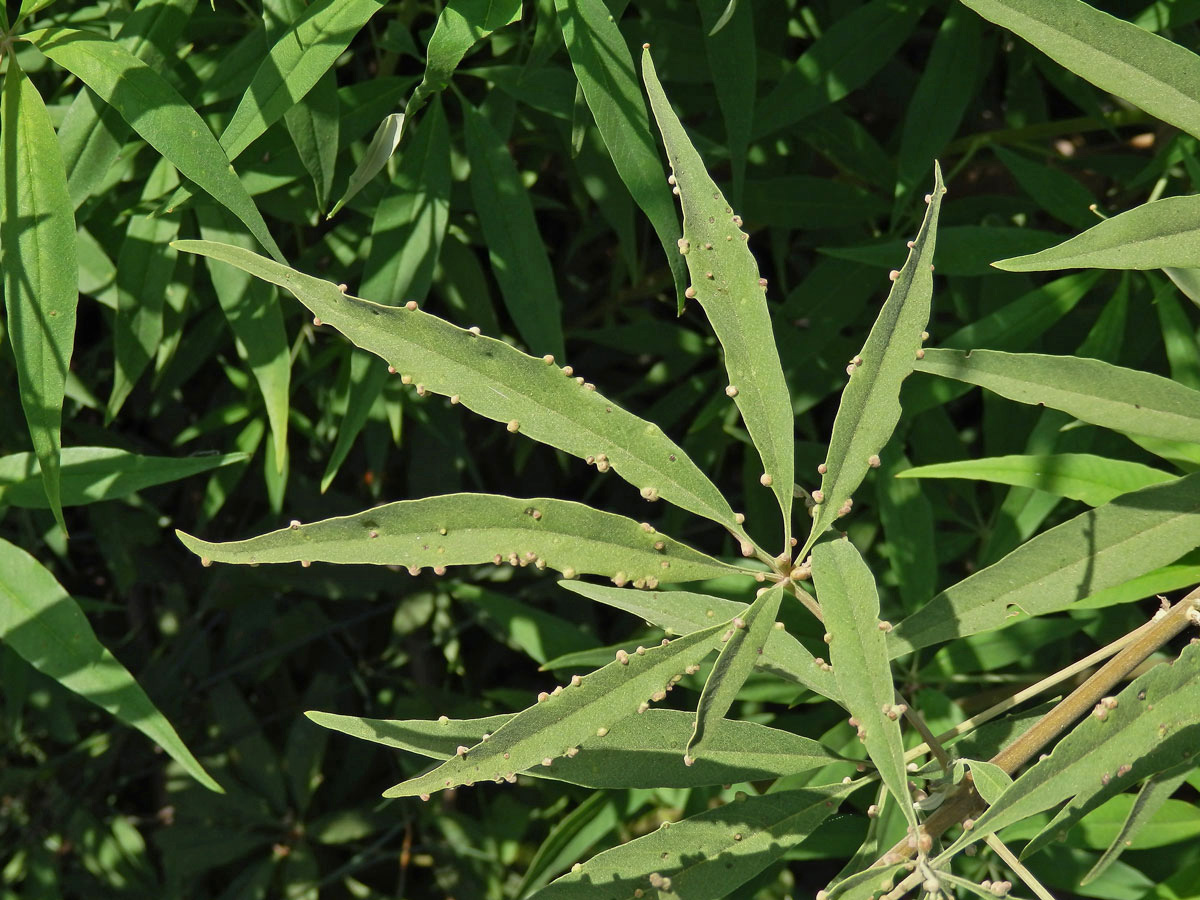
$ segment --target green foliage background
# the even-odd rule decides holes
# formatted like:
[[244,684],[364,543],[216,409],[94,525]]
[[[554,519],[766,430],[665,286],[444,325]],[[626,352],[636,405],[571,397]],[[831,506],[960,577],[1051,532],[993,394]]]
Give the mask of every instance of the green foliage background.
[[[441,576],[359,566],[198,567],[173,530],[226,541],[398,500],[469,491],[578,500],[640,520],[719,558],[739,556],[731,536],[664,503],[649,507],[621,482],[434,397],[420,397],[267,283],[168,245],[174,239],[218,240],[257,250],[268,233],[291,265],[384,305],[412,300],[452,322],[555,358],[675,439],[745,516],[749,535],[772,550],[780,512],[727,387],[719,346],[696,303],[684,304],[677,212],[636,74],[607,46],[580,37],[599,0],[313,3],[339,14],[308,57],[268,50],[308,8],[299,0],[26,3],[23,28],[76,28],[115,38],[183,98],[178,117],[152,123],[183,173],[134,132],[66,66],[85,43],[60,36],[13,44],[3,63],[11,84],[14,58],[43,99],[65,161],[75,218],[79,300],[62,420],[63,448],[104,447],[178,462],[114,480],[105,453],[63,457],[62,511],[49,509],[32,456],[10,307],[0,366],[0,536],[50,571],[225,793],[212,793],[145,738],[70,692],[0,642],[0,890],[5,898],[520,897],[602,850],[728,799],[722,788],[598,790],[534,779],[446,792],[429,803],[380,799],[381,789],[422,772],[426,761],[333,734],[304,716],[308,709],[394,719],[478,718],[521,710],[572,666],[608,663],[615,647],[657,642],[662,632],[610,607],[587,603],[532,567],[461,567]],[[1159,271],[999,272],[990,262],[1040,251],[1097,223],[1094,215],[1200,189],[1197,140],[1102,91],[961,4],[915,0],[741,0],[721,27],[726,0],[612,0],[607,6],[634,60],[650,41],[661,80],[705,163],[743,219],[762,275],[795,417],[798,486],[815,491],[848,361],[861,347],[922,216],[937,157],[950,189],[942,208],[930,347],[1088,356],[1200,387],[1196,307]],[[900,425],[842,525],[877,574],[884,618],[902,619],[938,592],[1090,505],[1200,466],[1195,445],[1140,442],[920,371],[904,384]],[[909,656],[903,686],[937,732],[1142,624],[1160,593],[1200,582],[1200,555],[1193,549],[1172,565],[1081,606]],[[1076,886],[1120,826],[1123,794],[1027,863],[1058,896],[1177,900],[1200,895],[1200,780],[1193,769],[1160,822],[1088,889]],[[739,898],[809,897],[833,879],[864,842],[867,817],[841,814],[738,891]],[[740,692],[735,715],[852,750],[843,712],[760,673]],[[988,457],[1090,453],[1129,465],[1065,471],[1052,485],[1012,464],[998,473],[914,480],[903,470]],[[1200,47],[1200,4],[1128,1],[1097,5],[1188,48]],[[220,139],[239,180],[205,162],[217,150],[183,132],[188,108]],[[798,608],[782,611],[789,631],[816,653],[823,629]],[[408,114],[396,153],[378,125],[399,111]],[[746,600],[741,582],[712,579],[705,592]],[[1042,814],[1005,833],[1029,839],[1050,817]],[[981,851],[976,880],[1008,871]],[[682,684],[693,710],[701,679]],[[786,786],[826,783],[808,772]]]

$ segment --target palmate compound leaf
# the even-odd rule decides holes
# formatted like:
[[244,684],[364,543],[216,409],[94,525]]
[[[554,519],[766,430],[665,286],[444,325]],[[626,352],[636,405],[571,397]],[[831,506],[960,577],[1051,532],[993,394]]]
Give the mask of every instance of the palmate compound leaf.
[[1028,618],[1068,608],[1075,602],[1169,564],[1200,545],[1200,473],[1125,494],[1103,506],[1085,512],[1029,540],[1001,560],[939,593],[919,610],[900,622],[888,637],[892,658],[961,636],[1002,628]]
[[632,900],[636,897],[663,897],[710,900],[726,897],[808,837],[847,797],[861,786],[861,781],[766,794],[734,801],[675,823],[665,823],[656,831],[597,855],[528,898],[533,900]]
[[513,430],[595,464],[601,472],[611,468],[636,487],[648,501],[660,498],[723,525],[738,537],[747,556],[753,552],[752,545],[721,492],[671,439],[654,425],[620,408],[574,374],[570,367],[556,368],[552,359],[531,357],[502,342],[455,326],[415,308],[382,306],[340,291],[336,285],[303,274],[241,248],[203,241],[178,241],[179,249],[220,260],[288,290],[322,321],[332,325],[356,345],[379,356],[421,392],[441,394],[483,416],[504,423]]
[[843,392],[833,427],[826,461],[817,469],[821,476],[821,488],[812,495],[815,504],[811,532],[797,558],[803,559],[821,535],[838,518],[849,513],[852,492],[858,488],[870,468],[880,465],[878,454],[891,437],[901,413],[899,395],[902,384],[913,370],[915,360],[922,354],[921,345],[930,314],[933,285],[933,261],[941,201],[945,191],[940,168],[935,163],[933,192],[929,194],[926,214],[903,267],[893,274],[893,286],[862,348],[846,367],[850,378]]
[[1082,268],[1126,269],[1187,268],[1200,266],[1200,194],[1165,198],[1142,205],[1102,221],[1082,233],[1059,244],[1036,253],[999,260],[991,265],[1006,271],[1021,272]]
[[180,171],[241,220],[266,250],[277,259],[284,258],[251,197],[235,173],[226,154],[198,114],[160,74],[118,44],[97,33],[55,26],[24,35],[46,56],[75,75],[118,112],[140,136]]
[[1011,400],[1061,410],[1085,422],[1130,434],[1200,444],[1200,392],[1161,376],[1116,366],[1095,359],[1027,353],[1017,354],[986,350],[969,351],[930,349],[916,365],[917,370],[978,385]]
[[[623,610],[661,628],[668,634],[686,634],[713,623],[745,615],[750,604],[703,594],[681,591],[640,591],[578,581],[559,581],[561,587],[588,598]],[[757,664],[762,670],[805,686],[823,696],[838,701],[840,694],[830,669],[819,664],[804,646],[785,630],[771,629],[762,654]],[[714,639],[714,649],[719,649],[718,639]]]
[[1103,89],[1130,102],[1163,121],[1200,137],[1200,57],[1179,45],[1131,23],[1116,18],[1080,0],[963,0],[964,4],[983,17],[1019,35],[1062,66]]
[[830,658],[835,679],[842,694],[842,701],[857,724],[858,734],[886,786],[898,803],[910,825],[916,827],[917,820],[909,792],[903,742],[899,721],[904,709],[897,705],[886,639],[887,623],[881,622],[878,595],[873,576],[856,548],[846,538],[819,542],[812,550],[812,574],[828,633]]
[[76,600],[68,594],[49,571],[25,551],[0,538],[0,639],[36,669],[146,735],[181,765],[196,780],[212,791],[223,792],[219,784],[208,774],[127,669],[100,643]]
[[1132,682],[1114,698],[1109,698],[1056,745],[1052,753],[1032,766],[1007,789],[943,855],[947,858],[972,842],[1071,798],[1075,806],[1098,794],[1110,795],[1124,790],[1148,776],[1170,768],[1200,752],[1200,644],[1192,643],[1171,664],[1155,666]]
[[1171,473],[1139,463],[1080,453],[1061,453],[1057,454],[1016,455],[957,461],[916,467],[897,473],[896,478],[962,478],[1031,488],[1084,502],[1091,506],[1100,506],[1129,491],[1172,480],[1176,477]]
[[794,433],[792,409],[775,342],[769,311],[765,300],[766,284],[747,245],[748,235],[708,173],[663,92],[647,49],[642,56],[643,74],[650,103],[663,138],[671,171],[683,208],[683,237],[679,242],[692,282],[686,296],[699,300],[721,344],[730,381],[726,393],[734,399],[763,463],[762,483],[774,492],[782,512],[785,532],[783,546],[789,546],[794,475]]
[[289,527],[243,541],[210,543],[177,531],[185,546],[205,560],[243,564],[323,561],[342,564],[399,565],[414,569],[493,562],[553,569],[568,575],[596,574],[652,588],[662,581],[690,581],[741,571],[660,534],[647,525],[579,503],[547,498],[523,499],[484,494],[451,494],[382,505],[350,516],[327,519],[306,525],[294,521]]
[[[750,721],[720,720],[708,738],[705,755],[688,767],[682,760],[693,727],[694,713],[671,709],[651,709],[613,721],[605,735],[585,734],[576,755],[556,760],[549,770],[539,763],[523,773],[598,789],[639,788],[681,788],[727,784],[781,777],[844,761],[817,741]],[[321,726],[373,742],[442,760],[454,757],[459,746],[474,747],[520,713],[469,720],[433,720],[391,721],[308,711],[307,717]]]
[[578,757],[583,740],[594,737],[604,739],[617,722],[648,710],[652,698],[662,699],[673,685],[711,652],[711,636],[731,626],[726,622],[638,652],[618,651],[615,661],[587,675],[573,677],[565,688],[539,696],[538,702],[519,713],[484,740],[458,749],[454,757],[428,772],[386,790],[384,797],[427,795],[445,789],[477,782],[512,780],[516,773],[540,765],[549,775],[561,760]]
[[693,733],[688,742],[685,763],[690,765],[697,758],[710,753],[710,739],[764,652],[767,639],[775,629],[776,618],[784,589],[782,583],[763,589],[745,613],[732,619],[732,625],[719,637],[722,645],[716,662],[704,684],[696,713]]

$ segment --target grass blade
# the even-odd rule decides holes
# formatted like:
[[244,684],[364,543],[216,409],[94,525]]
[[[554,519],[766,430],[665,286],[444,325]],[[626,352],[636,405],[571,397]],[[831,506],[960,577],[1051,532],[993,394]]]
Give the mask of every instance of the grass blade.
[[575,680],[556,695],[549,694],[515,716],[484,741],[466,749],[433,770],[386,790],[384,797],[415,796],[484,780],[501,780],[539,764],[553,774],[555,762],[579,755],[581,742],[593,736],[603,738],[616,723],[648,708],[647,700],[673,683],[672,679],[708,655],[712,635],[728,626],[726,622],[636,654],[618,653],[617,659],[600,669]]
[[494,562],[553,569],[568,574],[597,574],[653,589],[658,583],[697,580],[741,571],[621,516],[597,510],[575,502],[543,498],[523,499],[483,494],[450,494],[422,499],[390,503],[360,513],[287,528],[239,542],[211,543],[177,532],[188,549],[208,560],[244,564],[323,561],[344,564],[363,563],[406,566],[413,569]]
[[873,576],[856,548],[845,538],[818,543],[813,549],[812,573],[828,634],[831,664],[844,704],[857,724],[858,734],[886,786],[898,803],[910,825],[916,827],[917,819],[909,792],[903,742],[899,721],[902,710],[897,706],[885,633],[886,623],[881,623],[878,594]]
[[505,143],[478,110],[464,99],[462,104],[467,148],[471,166],[470,187],[494,273],[506,306],[519,333],[531,350],[562,357],[565,353],[561,321],[561,304],[548,254],[539,231],[529,194]]
[[675,282],[678,310],[682,312],[687,281],[685,268],[677,252],[679,226],[669,191],[663,177],[661,161],[650,130],[649,119],[628,47],[604,0],[555,0],[555,6],[570,59],[584,97],[619,175],[637,204],[647,216],[663,248]]
[[1087,511],[1031,539],[999,561],[939,593],[922,608],[901,622],[890,635],[890,655],[894,657],[957,637],[1002,628],[1027,618],[1069,608],[1073,603],[1176,561],[1200,544],[1200,473],[1124,494],[1102,507]]
[[984,18],[1019,35],[1061,65],[1108,92],[1126,100],[1154,116],[1193,135],[1200,136],[1200,57],[1183,47],[1128,22],[1116,18],[1080,0],[963,0],[964,4]]
[[[61,501],[63,506],[79,506],[123,497],[154,486],[184,479],[203,472],[246,461],[246,455],[241,453],[217,454],[177,458],[146,456],[108,447],[72,447],[63,449],[61,459]],[[40,466],[35,455],[27,452],[0,457],[0,504],[28,508],[47,508],[47,499],[41,484]]]
[[266,250],[281,261],[283,256],[257,208],[231,166],[229,158],[201,118],[166,80],[120,45],[97,34],[61,27],[52,27],[25,35],[42,53],[87,84],[160,154],[172,162],[183,176],[193,181],[241,220]]
[[[745,616],[750,604],[708,595],[682,591],[658,591],[648,592],[619,588],[579,581],[560,581],[559,585],[565,589],[593,600],[625,611],[664,630],[668,634],[686,634],[715,622]],[[786,630],[771,629],[758,664],[763,670],[787,680],[801,684],[821,695],[838,701],[840,696],[831,672],[819,665],[806,648]],[[713,649],[720,649],[721,643],[714,637]]]
[[722,346],[730,382],[727,392],[735,401],[763,463],[762,483],[771,488],[783,514],[785,548],[790,540],[794,474],[794,431],[791,405],[778,354],[765,295],[765,280],[759,278],[759,267],[746,245],[749,236],[741,230],[741,218],[734,214],[710,176],[666,98],[647,49],[642,60],[647,92],[660,130],[683,207],[684,233],[678,248],[684,255],[692,282],[689,292],[701,303]]
[[[556,760],[548,773],[540,763],[523,773],[599,789],[709,786],[778,777],[819,768],[842,760],[818,742],[786,731],[751,722],[718,720],[708,737],[706,755],[688,767],[682,761],[695,714],[684,710],[650,709],[640,715],[629,715],[615,721],[604,735],[588,734],[579,744],[578,756]],[[520,713],[469,720],[433,720],[391,721],[308,711],[307,717],[321,726],[373,742],[443,760],[454,757],[458,746],[475,746]]]
[[0,111],[0,182],[4,200],[0,210],[0,266],[7,316],[6,325],[16,368],[20,397],[32,443],[41,467],[43,490],[56,520],[65,533],[60,490],[61,418],[66,381],[74,344],[77,298],[76,227],[61,156],[51,120],[37,90],[9,52]]
[[762,591],[743,616],[732,618],[732,626],[721,635],[722,646],[717,660],[704,685],[696,713],[694,730],[687,744],[684,762],[689,764],[709,751],[709,738],[730,708],[748,677],[764,653],[767,639],[775,627],[775,620],[783,594],[782,583]]
[[1156,374],[1119,367],[1094,359],[1026,353],[1016,354],[985,350],[966,351],[930,349],[916,365],[917,370],[978,385],[1009,399],[1023,403],[1059,409],[1083,421],[1122,432],[1175,441],[1200,443],[1200,393]]
[[[184,767],[201,785],[222,794],[222,787],[207,773],[126,668],[100,643],[77,602],[64,590],[51,573],[26,552],[0,538],[0,638],[23,659],[70,690],[142,732]],[[14,69],[10,56],[10,76]]]
[[942,463],[912,468],[896,474],[900,478],[962,478],[1032,488],[1083,502],[1094,507],[1103,505],[1121,494],[1174,479],[1172,474],[1143,464],[1080,453],[1016,455]]
[[726,897],[808,837],[859,784],[855,783],[770,793],[726,804],[675,823],[665,823],[654,832],[597,855],[533,895],[528,900],[606,900],[654,895],[686,898],[690,900],[715,900]]
[[719,491],[677,445],[652,424],[621,409],[598,392],[576,383],[558,368],[524,354],[505,343],[464,330],[418,310],[380,306],[341,292],[335,285],[300,273],[244,249],[208,242],[176,242],[179,249],[218,259],[287,289],[323,321],[331,323],[356,345],[376,354],[431,392],[458,398],[464,407],[498,422],[516,422],[519,432],[604,468],[610,467],[643,491],[645,498],[658,497],[719,523],[734,532],[753,551],[735,515]]
[[802,559],[822,533],[838,518],[848,513],[852,492],[858,488],[870,468],[879,464],[878,454],[891,437],[901,413],[899,394],[903,382],[913,370],[917,358],[925,353],[920,348],[930,313],[933,285],[932,269],[941,199],[945,191],[939,166],[935,165],[934,186],[926,214],[903,267],[895,276],[892,288],[862,348],[847,367],[850,378],[843,392],[822,473],[820,490],[812,495],[816,502],[811,531],[798,557]]

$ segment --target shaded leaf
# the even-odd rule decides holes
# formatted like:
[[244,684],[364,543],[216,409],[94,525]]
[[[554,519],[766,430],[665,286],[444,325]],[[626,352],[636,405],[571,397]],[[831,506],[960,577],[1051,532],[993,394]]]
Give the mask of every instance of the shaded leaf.
[[785,547],[790,537],[794,474],[794,432],[790,398],[779,360],[765,294],[765,281],[760,280],[758,265],[746,245],[749,237],[707,171],[664,94],[648,51],[643,52],[642,62],[647,91],[684,209],[684,235],[678,248],[684,255],[692,282],[690,290],[703,307],[722,346],[730,383],[729,393],[737,405],[764,466],[763,483],[771,488],[782,511]]
[[238,542],[211,543],[177,532],[184,544],[197,555],[214,561],[247,564],[311,561],[428,567],[475,564],[497,561],[552,569],[569,574],[597,574],[630,581],[641,580],[652,588],[660,581],[690,581],[740,571],[653,531],[648,531],[633,520],[569,501],[544,498],[522,499],[483,494],[452,494],[387,504],[357,514],[304,525],[299,524]]
[[0,638],[23,659],[70,690],[142,732],[184,767],[193,778],[209,789],[223,794],[222,788],[211,778],[125,667],[98,640],[77,602],[67,594],[51,573],[26,552],[0,538]]
[[65,533],[60,486],[61,424],[63,400],[74,343],[77,298],[76,228],[62,161],[52,123],[40,96],[10,52],[0,112],[0,175],[3,200],[0,210],[0,265],[7,318],[5,324],[13,353],[21,402],[32,444],[40,466],[44,493],[56,520]]
[[628,47],[604,0],[555,0],[557,16],[579,86],[619,175],[637,204],[647,216],[662,246],[675,283],[678,310],[682,311],[687,280],[685,267],[677,252],[679,225],[650,128],[648,116]]
[[[83,505],[119,498],[153,486],[181,480],[203,472],[245,461],[248,457],[240,453],[203,455],[179,458],[146,456],[106,447],[72,447],[63,449],[61,459],[61,500],[63,507]],[[19,453],[0,457],[0,504],[30,508],[47,508],[47,499],[41,486],[39,462],[32,453]]]
[[1200,137],[1200,58],[1183,47],[1078,0],[963,0],[964,4],[983,17],[1019,35],[1061,65],[1107,91],[1134,104],[1162,120]]
[[51,27],[25,35],[42,53],[77,76],[119,113],[125,121],[176,168],[239,218],[272,256],[281,260],[283,256],[251,198],[233,170],[228,157],[201,118],[166,80],[118,44],[97,34],[63,27]]
[[519,333],[532,351],[562,357],[565,351],[562,333],[561,308],[553,270],[538,227],[529,193],[505,144],[483,115],[468,102],[463,101],[466,141],[471,167],[471,192],[495,275],[507,308]]
[[401,139],[406,119],[404,113],[393,113],[385,117],[378,126],[362,157],[349,177],[346,190],[326,216],[327,220],[332,218],[380,172],[394,153]]

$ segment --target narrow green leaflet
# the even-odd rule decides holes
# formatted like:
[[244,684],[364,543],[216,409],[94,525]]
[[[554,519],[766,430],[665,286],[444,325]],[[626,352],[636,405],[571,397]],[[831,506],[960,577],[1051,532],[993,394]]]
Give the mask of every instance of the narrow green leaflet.
[[[156,353],[163,335],[163,312],[165,296],[174,275],[178,253],[169,243],[178,236],[180,222],[177,214],[139,215],[130,218],[116,265],[117,313],[114,322],[114,383],[105,414],[106,424],[114,419],[138,380]],[[142,201],[155,200],[179,184],[175,168],[166,159],[160,159],[147,179],[142,194]]]
[[221,135],[221,144],[231,160],[237,158],[251,143],[309,92],[343,52],[357,33],[384,4],[383,0],[315,0],[275,43],[262,61],[234,114]]
[[386,116],[377,128],[362,158],[349,177],[347,187],[344,193],[327,215],[326,220],[331,219],[368,183],[382,170],[397,148],[403,134],[406,118],[404,113],[394,113]]
[[1147,203],[1100,222],[1081,234],[1039,252],[1000,260],[992,264],[998,269],[1016,272],[1040,271],[1076,268],[1132,269],[1139,270],[1175,267],[1183,268],[1200,266],[1200,194],[1162,199]]
[[28,553],[0,538],[0,639],[36,669],[145,734],[185,768],[188,773],[211,791],[224,792],[206,772],[125,667],[100,643],[76,601],[67,593],[50,572]]
[[1071,607],[1072,603],[1171,563],[1200,545],[1200,473],[1124,494],[1102,507],[1087,511],[1031,539],[999,561],[939,593],[927,605],[901,622],[890,635],[890,654],[894,657],[960,636],[1001,628],[1028,618]]
[[[704,44],[708,62],[725,126],[726,143],[729,148],[731,167],[731,199],[736,205],[743,201],[747,151],[752,130],[757,86],[757,47],[752,3],[738,4],[737,0],[704,0],[698,5],[706,33]],[[837,184],[822,180],[821,184]]]
[[339,399],[344,399],[344,405],[332,411],[342,414],[337,426],[337,436],[326,463],[326,467],[321,479],[320,490],[324,494],[329,488],[353,446],[356,438],[366,424],[372,408],[380,397],[388,376],[373,355],[349,347],[350,351],[349,357],[344,363],[345,368],[336,388]]
[[845,538],[818,543],[812,550],[812,573],[829,639],[830,662],[845,705],[871,760],[912,827],[918,824],[909,792],[903,741],[899,720],[904,710],[896,702],[885,632],[889,626],[880,620],[879,598],[873,576],[856,548]]
[[637,204],[647,216],[663,248],[675,282],[678,309],[682,311],[687,280],[685,267],[677,252],[679,225],[668,188],[663,178],[661,160],[655,146],[644,101],[628,46],[604,0],[554,0],[558,19],[578,83],[619,175]]
[[906,263],[893,277],[893,286],[859,354],[852,358],[846,371],[850,374],[834,421],[828,454],[822,468],[821,489],[812,496],[817,501],[811,531],[798,557],[802,559],[822,533],[838,518],[848,513],[852,492],[858,488],[870,468],[880,465],[878,454],[891,437],[901,413],[899,390],[920,356],[924,330],[929,321],[933,286],[933,260],[941,200],[945,191],[939,166],[935,165],[934,186],[923,223],[912,243]]
[[[686,634],[710,624],[739,616],[745,617],[749,604],[708,595],[682,591],[641,591],[579,581],[559,581],[560,586],[579,595],[625,611],[661,628],[668,634]],[[767,638],[763,653],[757,664],[765,671],[803,685],[825,697],[838,701],[840,696],[830,670],[822,667],[799,641],[785,630],[772,629]],[[719,650],[721,643],[714,638],[713,648]]]
[[7,318],[5,324],[12,347],[22,405],[34,450],[41,466],[42,481],[48,504],[61,528],[65,531],[60,493],[61,420],[64,393],[74,342],[77,299],[76,227],[61,156],[52,123],[40,96],[10,52],[0,108],[0,180],[4,198],[0,207],[0,267]]
[[917,370],[977,385],[1017,402],[1059,409],[1083,421],[1114,430],[1168,440],[1200,443],[1200,393],[1163,377],[1149,373],[1119,367],[1094,359],[1026,353],[1016,354],[984,350],[965,351],[930,349],[916,365]]
[[1121,494],[1175,479],[1175,475],[1143,464],[1080,453],[1017,455],[958,461],[917,467],[898,473],[897,478],[962,478],[1032,488],[1083,502],[1093,507],[1105,504]]
[[[61,457],[61,502],[64,507],[89,504],[119,498],[156,485],[177,481],[200,473],[246,461],[246,455],[240,453],[203,455],[177,458],[146,456],[108,447],[72,447],[63,449]],[[0,504],[30,508],[46,508],[48,504],[41,482],[40,466],[35,454],[18,453],[0,457]]]
[[[128,135],[128,128],[116,111],[102,100],[89,87],[78,92],[64,115],[58,130],[73,206],[77,208],[100,187]],[[140,0],[135,8],[123,21],[115,41],[152,68],[158,69],[168,53],[173,51],[178,38],[194,11],[196,0]]]
[[909,37],[926,5],[928,0],[871,0],[834,22],[802,55],[765,98],[759,102],[755,115],[755,139],[765,137],[802,119],[836,102],[865,84],[890,60]]
[[521,0],[450,0],[441,11],[426,49],[426,68],[422,80],[413,93],[405,109],[405,116],[413,116],[430,98],[448,87],[453,73],[465,55],[474,45],[494,31],[518,20],[521,13]]
[[551,364],[528,356],[505,343],[464,330],[419,310],[381,306],[341,292],[335,285],[294,271],[241,248],[207,242],[176,242],[179,249],[219,259],[290,291],[322,321],[330,323],[357,345],[385,359],[399,373],[431,392],[450,396],[478,414],[514,426],[523,434],[593,463],[603,471],[610,467],[652,499],[659,497],[719,523],[747,540],[730,507],[718,490],[675,443],[656,426],[621,409],[598,392]]
[[726,391],[736,403],[763,463],[762,483],[773,490],[783,515],[785,548],[790,540],[794,474],[794,429],[791,403],[779,359],[766,300],[766,281],[760,278],[757,263],[747,247],[748,235],[741,230],[742,219],[734,213],[709,175],[663,92],[648,51],[644,51],[642,61],[647,93],[660,130],[683,208],[684,234],[677,249],[685,256],[692,283],[687,295],[700,301],[722,346],[730,382]]
[[462,103],[467,150],[471,165],[470,188],[493,270],[506,306],[521,337],[532,351],[563,357],[564,351],[561,318],[561,306],[553,269],[534,214],[531,198],[506,144],[478,110],[464,99]]
[[236,175],[224,151],[201,118],[167,81],[120,45],[97,34],[63,27],[51,27],[25,35],[49,58],[74,74],[121,114],[122,118],[162,155],[171,161],[183,176],[193,181],[239,218],[274,258],[282,260],[282,254],[252,199]]
[[1157,665],[1133,681],[1113,699],[1117,702],[1100,706],[1058,743],[1051,754],[1023,773],[1001,797],[976,819],[974,828],[966,832],[946,852],[946,856],[1003,828],[1071,798],[1087,797],[1103,790],[1111,794],[1123,790],[1152,774],[1174,767],[1182,759],[1195,756],[1200,745],[1200,644],[1189,644],[1171,665]]
[[738,693],[764,653],[768,637],[775,629],[776,617],[783,594],[783,584],[764,589],[745,613],[732,619],[730,627],[721,635],[721,648],[717,660],[704,685],[696,713],[694,730],[687,744],[684,762],[690,765],[698,758],[709,754],[710,738],[732,705]]
[[568,574],[596,574],[652,588],[660,582],[680,582],[720,576],[741,570],[718,561],[624,517],[594,509],[581,503],[545,498],[523,499],[483,494],[451,494],[387,504],[354,515],[328,519],[306,525],[295,522],[287,528],[239,542],[209,543],[178,532],[186,547],[207,560],[245,564],[322,561],[343,564],[364,563],[407,566],[413,569],[492,562],[551,569]]
[[1100,877],[1119,857],[1126,848],[1131,846],[1142,831],[1185,780],[1195,766],[1190,760],[1173,769],[1154,775],[1143,784],[1130,808],[1128,816],[1106,850],[1080,882],[1081,886],[1086,885]]
[[971,777],[978,795],[987,803],[991,804],[995,803],[1003,793],[1012,784],[1013,780],[1005,771],[998,766],[989,762],[965,759],[961,761],[970,769]]
[[808,837],[860,784],[854,783],[772,793],[735,801],[674,823],[665,823],[654,832],[597,855],[531,896],[528,900],[613,900],[644,896],[677,897],[689,900],[716,900],[723,899]]
[[[271,285],[234,268],[206,260],[210,278],[219,303],[235,339],[238,352],[249,366],[260,391],[271,428],[276,462],[280,472],[286,459],[291,381],[291,355],[282,313],[276,294]],[[224,210],[206,205],[197,210],[202,236],[208,240],[215,240],[243,248],[244,252],[250,253],[250,239],[236,228],[236,223]]]
[[585,738],[604,738],[617,722],[648,708],[651,696],[661,693],[690,666],[696,665],[709,654],[712,634],[729,626],[726,622],[637,653],[618,652],[616,660],[588,675],[577,678],[557,694],[547,694],[479,743],[456,751],[456,756],[429,772],[392,787],[384,793],[385,797],[416,796],[485,780],[500,781],[538,765],[553,777],[556,763],[576,757]]
[[[579,743],[577,755],[555,760],[549,772],[539,763],[524,774],[549,778],[593,788],[623,788],[696,787],[774,778],[823,767],[843,760],[818,742],[782,730],[751,722],[720,720],[706,739],[706,754],[689,766],[683,764],[684,750],[693,728],[694,713],[670,709],[649,709],[641,714],[631,714],[615,721],[603,737],[592,732]],[[324,727],[359,738],[438,759],[454,758],[458,746],[474,746],[519,714],[499,715],[476,720],[390,721],[308,711],[308,718]]]
[[1179,45],[1128,22],[1116,18],[1080,0],[962,0],[966,5],[983,17],[1020,36],[1061,65],[1104,90],[1126,100],[1167,123],[1200,137],[1200,57]]

